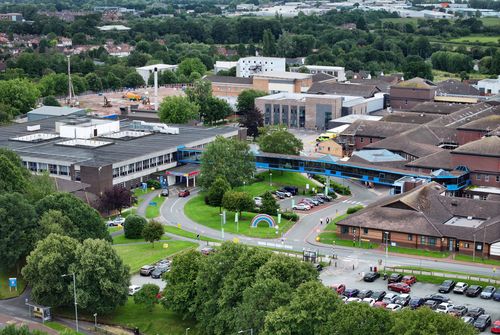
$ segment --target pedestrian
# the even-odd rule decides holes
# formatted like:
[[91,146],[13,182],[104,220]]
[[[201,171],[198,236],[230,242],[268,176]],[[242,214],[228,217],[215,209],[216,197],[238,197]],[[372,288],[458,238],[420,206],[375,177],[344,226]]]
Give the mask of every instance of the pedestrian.
[[330,220],[328,216],[326,219],[326,224],[329,224]]
[[320,225],[324,224],[323,223],[323,218],[320,218]]

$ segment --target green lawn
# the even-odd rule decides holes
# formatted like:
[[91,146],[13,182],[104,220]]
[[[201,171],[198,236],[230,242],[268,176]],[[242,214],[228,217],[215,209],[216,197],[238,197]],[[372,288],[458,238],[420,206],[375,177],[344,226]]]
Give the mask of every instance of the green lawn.
[[161,206],[165,200],[167,198],[160,196],[158,196],[154,198],[151,201],[156,203],[156,206],[148,205],[148,207],[146,209],[146,218],[150,219],[158,217],[160,214],[160,210]]
[[112,227],[108,227],[108,232],[111,233],[119,231],[123,229],[123,227],[121,226],[116,226]]
[[[224,227],[224,231],[230,233],[236,233],[252,237],[267,238],[275,238],[281,236],[281,234],[287,231],[294,223],[283,220],[279,226],[279,230],[277,235],[275,229],[263,224],[255,228],[250,228],[251,219],[258,214],[254,213],[243,212],[243,216],[239,218],[238,231],[236,223],[234,222],[235,212],[226,212],[226,223]],[[216,230],[221,230],[221,218],[218,207],[212,207],[205,204],[204,200],[204,196],[201,194],[190,199],[185,206],[184,210],[187,217],[196,222],[203,225]],[[274,220],[278,220],[275,216]]]
[[392,252],[404,254],[422,256],[436,258],[445,258],[449,256],[449,252],[432,251],[428,250],[410,248],[398,247],[389,246],[389,251]]
[[473,262],[473,257],[469,255],[467,255],[457,254],[454,259],[457,260],[461,261],[478,263],[487,264],[491,265],[500,266],[500,262],[499,260],[485,259],[481,259],[480,255],[475,257],[475,259]]
[[262,179],[262,181],[255,182],[249,185],[242,186],[234,188],[236,189],[234,190],[247,192],[253,196],[260,196],[267,191],[271,191],[276,190],[284,186],[294,186],[298,187],[300,192],[306,189],[306,186],[308,183],[311,190],[313,186],[315,186],[314,182],[301,174],[287,171],[273,171],[270,179],[269,172],[264,172],[257,175],[257,178]]
[[[18,276],[16,273],[16,268],[9,270],[0,269],[0,300],[15,297],[19,295],[24,291],[26,284],[24,280],[20,274]],[[9,278],[17,278],[17,283],[18,287],[16,292],[14,289],[11,292],[9,289]]]
[[[189,231],[184,230],[175,226],[164,226],[164,228],[165,232],[176,235],[193,239],[197,239],[197,234]],[[220,240],[211,238],[206,236],[200,235],[200,240],[202,241],[215,242],[220,242]]]
[[354,244],[352,240],[339,239],[334,232],[324,232],[319,235],[319,242],[326,244],[329,244],[348,247],[355,247],[365,249],[369,249],[378,248],[379,245],[376,243],[364,241],[358,241]]
[[73,329],[66,326],[60,323],[53,321],[48,321],[50,322],[45,322],[44,325],[59,332],[63,332],[64,331],[68,332],[68,330],[71,335],[83,335],[83,333],[79,332],[78,333]]
[[184,241],[167,241],[168,248],[163,248],[164,242],[158,242],[154,244],[154,248],[150,243],[146,244],[118,245],[114,245],[114,247],[120,257],[123,259],[124,263],[130,266],[130,273],[136,273],[144,265],[154,263],[163,258],[168,257],[178,252],[191,248],[195,248],[199,245],[196,243]]
[[499,22],[498,18],[492,17],[482,17],[484,18],[480,18],[480,19],[483,23],[484,26],[489,27],[496,26],[500,26],[500,22]]
[[[122,234],[113,237],[113,243],[114,245],[125,244],[136,243],[140,242],[144,242],[146,241],[142,238],[136,239],[130,239],[126,238],[124,234]],[[165,235],[164,234],[161,241],[166,241],[170,240],[170,237]]]
[[[432,71],[434,78],[433,82],[434,81],[435,83],[443,81],[450,79],[455,79],[460,80],[460,76],[457,74],[433,69]],[[484,79],[489,77],[489,75],[474,72],[469,74],[471,80],[472,79]]]
[[483,44],[488,43],[499,43],[500,39],[500,36],[494,36],[474,35],[467,35],[469,36],[465,36],[457,38],[451,39],[450,42],[465,43],[479,43]]
[[348,214],[346,213],[342,215],[340,215],[335,218],[325,227],[325,231],[330,231],[335,232],[336,230],[336,223],[347,218]]

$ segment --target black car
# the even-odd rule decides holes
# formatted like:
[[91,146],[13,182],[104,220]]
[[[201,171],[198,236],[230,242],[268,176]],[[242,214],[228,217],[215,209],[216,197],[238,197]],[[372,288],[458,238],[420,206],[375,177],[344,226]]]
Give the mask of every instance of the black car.
[[380,277],[380,273],[378,272],[368,272],[363,278],[364,281],[367,282],[373,282]]
[[411,299],[410,295],[408,294],[401,294],[396,298],[395,303],[400,305],[404,307],[408,305]]
[[357,297],[361,299],[368,298],[370,298],[372,296],[373,292],[372,290],[362,290],[358,293]]
[[382,290],[380,291],[374,291],[370,297],[376,301],[382,301],[386,294],[386,292]]
[[492,299],[496,301],[500,301],[500,290],[497,290],[493,295]]
[[462,305],[456,305],[458,306],[454,306],[449,313],[450,314],[459,317],[465,316],[468,311],[468,309],[466,306]]
[[479,295],[482,291],[482,287],[478,285],[472,285],[466,290],[465,295],[469,297],[475,297],[479,296]]
[[353,297],[357,297],[358,293],[359,295],[359,290],[357,289],[349,288],[351,289],[346,289],[343,294],[345,296],[349,298]]
[[484,314],[485,312],[485,310],[481,307],[476,307],[469,309],[466,314],[466,316],[469,316],[475,319],[477,319],[479,316]]
[[399,282],[402,280],[403,276],[402,274],[394,273],[393,273],[389,276],[388,281],[388,283],[392,283]]
[[489,315],[483,314],[479,316],[478,317],[474,323],[474,327],[480,330],[481,331],[483,331],[491,325],[491,316]]
[[164,273],[168,271],[168,267],[158,267],[151,273],[151,277],[157,279],[161,278]]
[[451,280],[446,280],[439,286],[438,291],[438,292],[443,293],[449,293],[455,287],[456,283],[455,281]]
[[426,301],[429,300],[434,300],[439,302],[440,303],[447,302],[451,299],[447,296],[438,294],[433,294],[429,295],[424,298]]
[[286,186],[282,188],[287,191],[288,192],[289,192],[293,195],[297,195],[298,193],[298,188],[294,186]]
[[428,300],[424,302],[423,307],[427,307],[431,309],[432,310],[436,310],[438,305],[441,304],[438,301],[434,300]]
[[414,297],[410,300],[409,305],[411,309],[415,309],[421,307],[425,302],[424,298]]

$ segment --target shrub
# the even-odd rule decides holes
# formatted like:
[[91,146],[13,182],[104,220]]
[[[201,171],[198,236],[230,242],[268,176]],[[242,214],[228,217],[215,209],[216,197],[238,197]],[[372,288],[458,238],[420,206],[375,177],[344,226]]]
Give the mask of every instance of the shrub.
[[142,237],[142,232],[147,222],[146,219],[140,216],[136,215],[129,215],[126,219],[124,225],[124,233],[126,238],[131,239],[137,239]]
[[347,214],[351,214],[355,213],[360,210],[364,208],[362,205],[355,205],[357,206],[349,207],[346,212]]
[[342,185],[338,183],[334,182],[331,181],[330,184],[331,189],[332,189],[337,193],[341,194],[342,195],[351,195],[350,187]]
[[288,220],[295,222],[297,222],[299,219],[299,215],[293,212],[283,212],[282,214],[282,218]]
[[154,179],[151,179],[147,181],[147,184],[148,188],[152,188],[159,189],[161,188],[161,186],[160,182]]

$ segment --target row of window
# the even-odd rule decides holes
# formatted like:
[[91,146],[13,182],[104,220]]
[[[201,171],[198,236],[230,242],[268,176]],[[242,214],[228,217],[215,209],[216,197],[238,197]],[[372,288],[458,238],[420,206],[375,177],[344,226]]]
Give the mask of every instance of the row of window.
[[167,154],[156,157],[149,159],[143,160],[139,162],[133,163],[119,167],[113,168],[113,178],[116,178],[120,176],[125,176],[132,173],[137,172],[154,167],[165,164],[170,163],[175,160],[174,153]]
[[52,175],[57,175],[68,176],[69,174],[69,166],[43,163],[35,162],[29,162],[23,161],[22,163],[24,167],[28,169],[33,172],[43,172],[47,171]]
[[[360,143],[364,143],[364,137],[360,137]],[[369,138],[369,143],[373,143],[373,138]]]
[[[434,237],[420,236],[420,244],[422,245],[426,245],[435,246],[436,244],[436,238]],[[349,227],[345,226],[341,226],[341,233],[344,234],[348,234],[349,232]],[[413,241],[414,237],[412,233],[407,235],[407,240],[409,241]],[[368,228],[364,228],[363,227],[362,232],[363,235],[367,235],[369,231],[369,229]],[[351,227],[351,231],[354,236],[357,232],[356,227]]]
[[[481,181],[482,179],[486,182],[489,182],[490,180],[490,175],[488,175],[476,174],[476,180]],[[498,176],[495,176],[495,180],[498,184],[500,181],[500,175],[496,175]]]
[[301,128],[305,127],[305,106],[299,106],[277,105],[273,105],[272,114],[271,111],[271,104],[266,104],[264,114],[264,123],[267,125],[271,124],[271,115],[272,117],[272,124],[275,125],[283,124],[292,127],[297,127],[297,125]]

